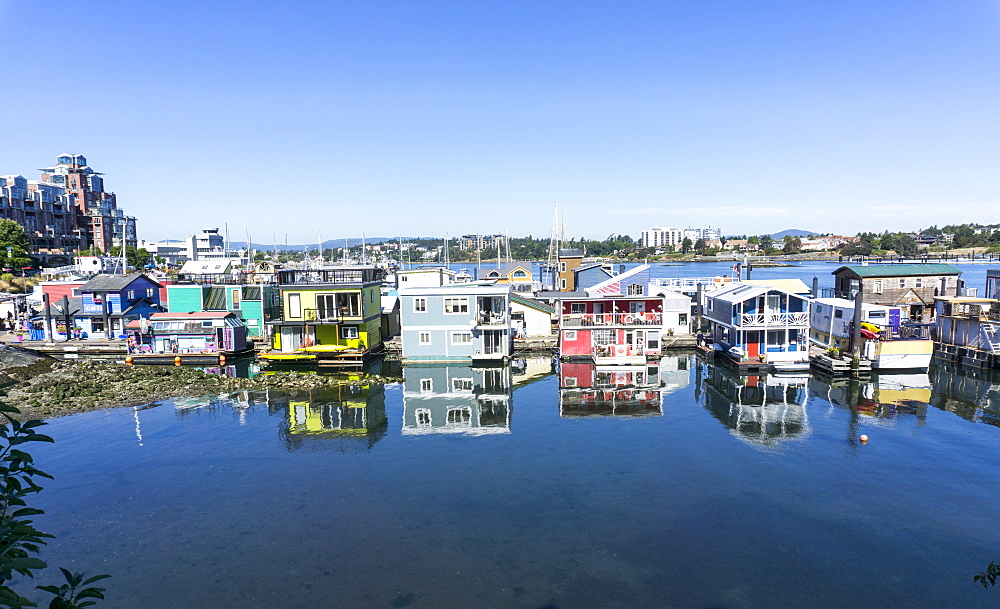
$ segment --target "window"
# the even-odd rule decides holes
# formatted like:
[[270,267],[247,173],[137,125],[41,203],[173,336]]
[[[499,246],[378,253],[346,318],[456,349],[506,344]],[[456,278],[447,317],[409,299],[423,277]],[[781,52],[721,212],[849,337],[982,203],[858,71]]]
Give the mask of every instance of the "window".
[[408,281],[408,277],[404,275],[400,277],[400,281],[404,282]]
[[566,262],[561,262],[559,263],[560,267],[560,271],[561,273],[566,272],[567,268],[567,266]]
[[464,297],[458,298],[459,297],[444,298],[444,313],[449,314],[464,313],[468,313],[469,309],[468,302],[468,298]]
[[885,319],[886,315],[886,311],[882,310],[877,311],[868,311],[868,319]]
[[567,287],[567,280],[565,279],[561,279],[561,289],[565,290]]
[[[415,410],[416,424],[419,427],[431,427],[431,413],[430,409],[424,408],[419,408]],[[425,380],[431,380],[429,379],[422,379]]]
[[342,326],[340,333],[342,339],[355,339],[359,338],[359,334],[358,327],[354,326]]
[[586,303],[570,303],[570,314],[584,314],[586,311]]
[[684,313],[680,313],[679,315],[678,313],[678,325],[687,325],[688,321],[688,314]]
[[816,304],[815,309],[816,314],[822,314],[822,310],[823,310],[821,305],[817,305]]
[[335,295],[331,294],[320,294],[316,296],[316,300],[319,316],[319,318],[324,320],[337,319],[337,314]]
[[835,312],[834,317],[838,319],[842,318],[843,316],[843,310],[838,308]]
[[134,300],[135,298],[135,291],[134,289],[130,289],[128,290],[127,291],[127,300]]
[[615,344],[615,330],[593,330],[591,333],[593,344],[598,345],[604,345]]
[[450,425],[471,425],[471,409],[467,407],[462,407],[458,408],[452,408],[447,411],[447,423]]
[[429,392],[433,390],[433,379],[429,378],[424,378],[420,380],[420,392]]
[[627,289],[627,295],[643,295],[644,291],[643,290],[643,286],[640,284],[630,284]]
[[339,293],[335,294],[336,304],[336,310],[340,317],[361,317],[361,293]]
[[524,270],[518,269],[513,273],[513,277],[516,278],[525,278],[527,275]]
[[899,281],[899,288],[905,288],[906,286],[906,279],[904,278],[900,278]]
[[452,380],[452,391],[472,391],[474,387],[473,379],[469,378],[456,378]]
[[301,296],[297,293],[293,293],[288,295],[288,318],[294,319],[302,317],[301,302]]
[[883,289],[883,284],[882,280],[875,280],[873,283],[873,291],[876,293],[882,293]]
[[708,299],[707,304],[707,308],[708,312],[713,310],[714,300],[712,299]]
[[642,301],[630,301],[629,303],[630,313],[634,314],[639,313],[643,313],[645,310],[645,303]]
[[917,288],[921,288],[922,286],[922,278],[918,278],[920,277],[914,279],[914,287]]
[[231,292],[233,307],[235,309],[239,308],[241,303],[241,288],[236,288],[231,290]]
[[148,288],[146,291],[146,296],[150,298],[154,297],[155,293],[155,288]]
[[413,308],[414,312],[427,312],[427,299],[423,297],[420,298],[414,298],[414,304]]
[[770,346],[775,345],[782,345],[784,342],[784,330],[770,330],[766,332],[766,344]]
[[565,341],[577,341],[577,330],[565,330],[563,336]]
[[566,377],[564,380],[564,386],[567,387],[576,387],[577,385],[577,378],[575,377]]
[[451,345],[472,345],[472,336],[471,332],[451,332]]
[[419,332],[419,344],[424,345],[431,345],[431,332]]

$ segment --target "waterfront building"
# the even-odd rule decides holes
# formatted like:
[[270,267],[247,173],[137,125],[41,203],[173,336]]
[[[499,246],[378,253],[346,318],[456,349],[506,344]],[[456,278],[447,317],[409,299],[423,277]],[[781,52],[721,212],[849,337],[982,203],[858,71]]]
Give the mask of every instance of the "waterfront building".
[[986,368],[1000,368],[1000,300],[989,298],[961,297],[948,296],[935,298],[935,332],[936,342],[934,355],[938,358],[959,363],[966,366]]
[[[567,291],[584,291],[606,281],[614,276],[613,268],[610,264],[595,263],[582,266],[573,270],[573,280],[572,284],[575,289]],[[623,264],[620,268],[624,268]]]
[[986,297],[1000,300],[1000,269],[988,269],[986,279],[986,287],[984,296]]
[[856,294],[860,293],[864,303],[894,306],[901,308],[903,318],[915,322],[930,322],[933,315],[935,296],[956,295],[965,295],[960,278],[961,271],[949,264],[874,264],[843,266],[832,272],[835,277],[834,293],[824,290],[824,296],[833,296],[853,300]]
[[487,280],[495,280],[498,285],[510,285],[512,290],[516,292],[529,292],[533,291],[533,279],[532,264],[529,262],[510,262],[506,263],[501,263],[497,269],[483,269],[480,279]]
[[600,364],[642,364],[650,357],[659,356],[661,347],[660,343],[663,330],[663,298],[647,296],[574,296],[559,300],[559,352],[562,357],[570,359],[588,359]]
[[721,244],[722,238],[721,228],[692,228],[680,229],[673,227],[654,227],[649,230],[642,232],[638,243],[641,248],[679,248],[683,243],[685,239],[690,239],[692,245],[700,239],[709,242]]
[[808,351],[809,313],[807,296],[775,287],[732,282],[728,284],[728,288],[708,294],[703,316],[709,325],[709,340],[722,346],[724,351],[739,362],[758,361],[781,365],[800,365],[808,362]]
[[438,287],[457,283],[457,272],[442,266],[429,266],[412,269],[401,269],[396,271],[396,278],[397,286],[402,288],[411,287]]
[[510,303],[512,321],[516,338],[553,336],[553,318],[555,314],[554,308],[542,302],[518,293],[512,293]]
[[203,284],[199,283],[176,283],[166,285],[166,301],[168,311],[172,313],[216,312],[231,312],[238,316],[246,326],[250,337],[267,337],[267,327],[265,323],[265,309],[274,309],[280,303],[280,291],[275,284],[240,285],[229,283],[220,284],[216,283]]
[[241,353],[250,349],[250,345],[247,325],[232,311],[198,311],[196,312],[162,312],[152,314],[147,321],[134,321],[128,324],[128,329],[135,338],[138,353],[162,354],[233,353]]
[[473,367],[466,365],[437,365],[433,366],[407,366],[403,386],[403,421],[401,433],[405,435],[458,434],[471,436],[505,434],[511,433],[511,401],[512,389],[511,368],[507,366]]
[[559,269],[558,276],[558,290],[572,292],[577,290],[576,277],[575,270],[581,267],[585,253],[584,249],[567,249],[558,250],[558,263]]
[[161,302],[161,284],[144,274],[100,275],[71,290],[80,296],[51,301],[48,313],[52,321],[51,336],[65,336],[67,316],[72,319],[70,329],[80,328],[80,334],[89,338],[112,339],[125,338],[125,326],[132,320],[147,319],[155,313],[166,311]]
[[635,417],[662,416],[664,385],[658,361],[646,364],[613,366],[599,366],[591,361],[566,361],[559,364],[559,399],[560,417],[565,418],[596,417]]
[[280,294],[279,305],[264,308],[264,321],[271,329],[273,350],[289,353],[303,348],[326,354],[343,352],[362,357],[382,348],[381,325],[382,309],[380,287],[385,274],[383,269],[372,266],[345,266],[317,269],[298,269],[277,271],[277,283]]
[[[927,369],[932,358],[933,346],[929,324],[906,323],[901,307],[862,303],[860,346],[859,351],[862,357],[870,361],[872,369],[883,370],[906,370]],[[845,352],[851,350],[853,338],[855,301],[837,298],[815,298],[810,303],[810,338],[816,343],[825,347],[833,347]]]
[[399,289],[401,325],[402,356],[405,361],[417,362],[468,361],[502,361],[512,355],[514,330],[510,313],[511,285],[475,284]]

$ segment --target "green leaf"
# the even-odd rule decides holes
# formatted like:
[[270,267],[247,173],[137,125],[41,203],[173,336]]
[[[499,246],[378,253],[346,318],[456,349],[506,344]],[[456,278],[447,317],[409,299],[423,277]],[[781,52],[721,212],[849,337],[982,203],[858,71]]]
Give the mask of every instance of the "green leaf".
[[105,579],[111,578],[111,575],[107,574],[103,574],[94,576],[82,582],[82,585],[88,585],[95,582]]

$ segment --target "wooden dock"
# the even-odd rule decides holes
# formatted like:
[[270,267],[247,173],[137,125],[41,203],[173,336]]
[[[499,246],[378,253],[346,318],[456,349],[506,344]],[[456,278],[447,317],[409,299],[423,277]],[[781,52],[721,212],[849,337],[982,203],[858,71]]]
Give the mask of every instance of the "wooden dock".
[[872,362],[862,357],[859,362],[859,367],[855,373],[851,366],[851,358],[845,356],[833,357],[825,353],[817,352],[813,352],[810,356],[810,363],[812,367],[830,376],[848,376],[856,373],[858,376],[871,376],[872,370]]

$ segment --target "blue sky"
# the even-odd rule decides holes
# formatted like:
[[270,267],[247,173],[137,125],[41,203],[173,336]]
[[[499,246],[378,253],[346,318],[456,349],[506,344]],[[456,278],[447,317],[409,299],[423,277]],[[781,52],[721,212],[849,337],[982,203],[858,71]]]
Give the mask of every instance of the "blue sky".
[[255,242],[311,242],[348,236],[455,235],[472,232],[549,235],[554,202],[564,202],[568,234],[598,238],[659,226],[718,225],[727,233],[761,233],[796,228],[853,234],[863,230],[910,230],[933,224],[1000,221],[1000,2],[183,2],[61,2],[0,0],[1,174],[37,175],[62,152],[85,154],[139,225],[140,239],[180,238],[206,226],[228,226],[235,239],[249,230]]

